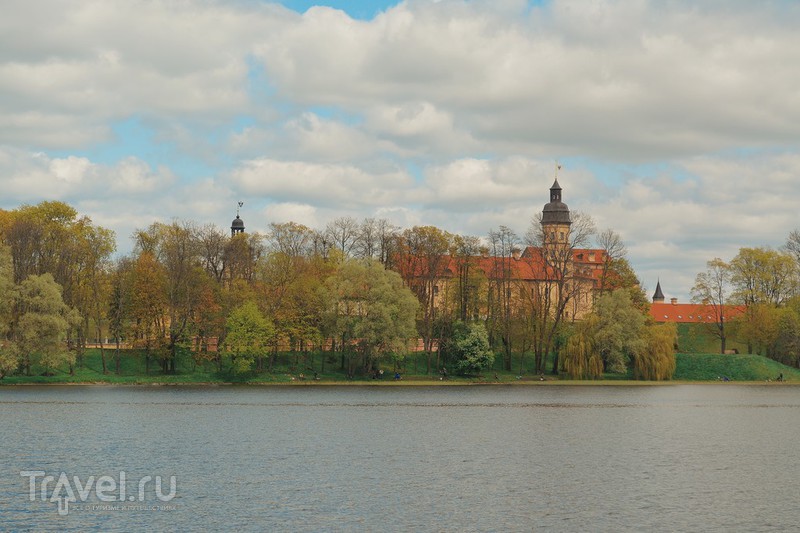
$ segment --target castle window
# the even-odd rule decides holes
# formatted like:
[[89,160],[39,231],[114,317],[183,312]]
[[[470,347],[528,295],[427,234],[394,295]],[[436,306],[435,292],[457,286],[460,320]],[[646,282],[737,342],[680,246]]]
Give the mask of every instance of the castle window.
[[564,232],[562,230],[560,233],[560,239],[562,239],[563,240],[565,236]]

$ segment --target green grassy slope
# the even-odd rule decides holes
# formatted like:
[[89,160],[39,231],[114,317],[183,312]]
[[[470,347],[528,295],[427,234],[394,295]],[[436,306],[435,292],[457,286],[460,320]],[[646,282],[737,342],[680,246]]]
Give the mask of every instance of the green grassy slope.
[[677,357],[677,367],[673,379],[693,381],[717,380],[723,376],[735,381],[764,381],[768,379],[775,380],[782,372],[785,380],[800,382],[800,370],[786,366],[762,356],[739,354],[735,355],[680,353]]

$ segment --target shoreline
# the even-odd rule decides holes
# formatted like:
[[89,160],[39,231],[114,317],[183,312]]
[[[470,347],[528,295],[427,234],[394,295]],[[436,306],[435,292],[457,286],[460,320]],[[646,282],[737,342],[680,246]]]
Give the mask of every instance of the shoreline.
[[204,388],[225,387],[376,387],[453,387],[510,386],[514,387],[559,386],[617,387],[624,386],[640,387],[647,386],[717,385],[778,386],[799,386],[800,382],[756,381],[727,381],[711,380],[707,381],[693,380],[646,381],[628,380],[540,380],[499,382],[487,381],[483,382],[455,381],[448,380],[442,381],[411,380],[389,381],[326,381],[237,383],[231,382],[167,382],[117,383],[101,381],[37,383],[17,383],[5,384],[0,381],[0,391],[5,388],[24,387],[58,387],[62,386],[105,387],[188,387]]

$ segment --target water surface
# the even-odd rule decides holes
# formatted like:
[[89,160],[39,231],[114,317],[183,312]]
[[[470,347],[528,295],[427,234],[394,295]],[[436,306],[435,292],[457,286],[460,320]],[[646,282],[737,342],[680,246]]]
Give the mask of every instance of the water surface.
[[[121,530],[153,529],[212,530],[373,531],[377,530],[462,531],[508,530],[609,531],[770,531],[796,529],[800,521],[797,499],[800,468],[794,454],[800,435],[800,388],[779,385],[752,386],[722,385],[578,387],[569,386],[327,387],[126,387],[122,386],[0,387],[0,529]],[[136,481],[146,476],[177,477],[177,495],[165,510],[74,510],[60,517],[55,503],[29,500],[29,479],[19,474],[26,469],[86,478],[125,473],[134,494]]]

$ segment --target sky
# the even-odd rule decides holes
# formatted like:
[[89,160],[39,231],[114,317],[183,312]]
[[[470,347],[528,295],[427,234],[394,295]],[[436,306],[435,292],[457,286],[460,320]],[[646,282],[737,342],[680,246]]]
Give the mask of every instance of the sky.
[[591,214],[599,230],[611,228],[625,240],[630,261],[650,295],[659,279],[665,295],[687,302],[695,277],[715,256],[729,261],[741,247],[780,247],[800,224],[800,4],[788,1],[508,0],[305,1],[209,0],[90,1],[5,0],[0,26],[0,208],[10,209],[47,200],[62,200],[116,233],[120,255],[131,252],[131,233],[156,221],[186,220],[228,228],[240,201],[247,231],[266,232],[270,223],[292,221],[319,229],[340,216],[386,218],[398,226],[433,225],[450,232],[483,237],[503,224],[522,236],[548,200],[557,161],[564,200],[571,210]]

